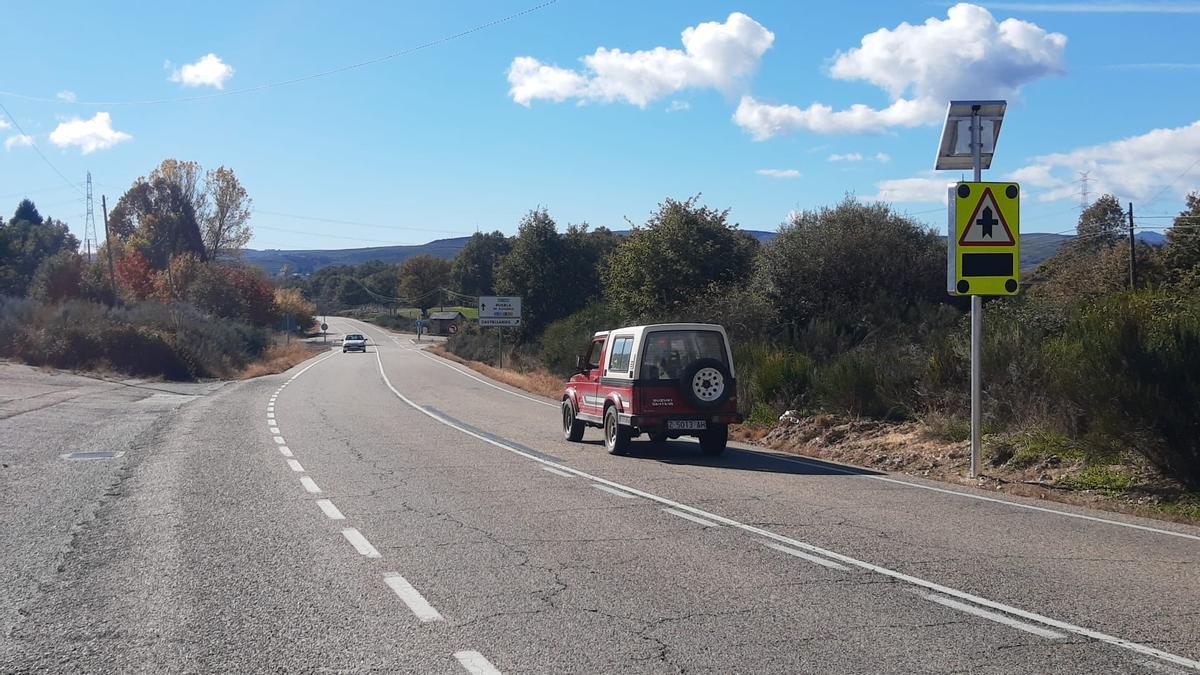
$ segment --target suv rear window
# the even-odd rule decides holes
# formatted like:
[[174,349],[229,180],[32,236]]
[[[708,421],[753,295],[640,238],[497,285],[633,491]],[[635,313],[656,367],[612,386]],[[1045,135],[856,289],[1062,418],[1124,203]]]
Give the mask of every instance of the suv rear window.
[[685,368],[698,359],[707,358],[716,359],[728,367],[726,351],[722,336],[719,332],[708,330],[674,330],[648,333],[645,338],[646,344],[643,350],[642,373],[641,377],[645,379],[678,379]]

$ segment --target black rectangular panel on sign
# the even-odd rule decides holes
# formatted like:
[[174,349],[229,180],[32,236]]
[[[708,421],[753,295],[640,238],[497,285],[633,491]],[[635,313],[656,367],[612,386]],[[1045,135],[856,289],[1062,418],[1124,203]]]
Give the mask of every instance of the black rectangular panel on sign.
[[962,277],[1010,277],[1014,275],[1013,260],[1013,253],[963,253],[962,258]]

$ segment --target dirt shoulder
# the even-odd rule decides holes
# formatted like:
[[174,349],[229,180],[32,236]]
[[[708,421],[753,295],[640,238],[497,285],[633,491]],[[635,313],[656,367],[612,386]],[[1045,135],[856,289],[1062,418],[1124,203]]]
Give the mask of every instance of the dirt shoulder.
[[235,379],[246,379],[283,372],[319,353],[328,351],[330,345],[319,341],[299,340],[294,340],[289,343],[275,344],[268,348],[260,359],[250,364],[235,375]]
[[[1108,465],[1086,465],[1081,456],[1059,447],[1039,447],[1038,439],[1015,436],[987,438],[978,478],[969,478],[969,442],[943,439],[935,429],[918,422],[900,423],[849,419],[826,415],[806,416],[786,414],[773,426],[740,425],[731,428],[731,440],[772,450],[887,472],[914,476],[1002,493],[1200,526],[1200,493],[1189,491],[1133,459]],[[428,351],[466,366],[490,378],[528,392],[557,399],[562,391],[562,380],[546,371],[519,372],[457,357],[439,344]]]

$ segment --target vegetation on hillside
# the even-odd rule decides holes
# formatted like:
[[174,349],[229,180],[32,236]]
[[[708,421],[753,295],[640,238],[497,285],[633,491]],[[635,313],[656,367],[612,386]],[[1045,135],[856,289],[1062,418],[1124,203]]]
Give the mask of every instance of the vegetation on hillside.
[[224,167],[205,172],[197,163],[169,159],[135,182],[116,202],[109,216],[109,238],[91,258],[79,254],[79,242],[61,221],[42,216],[30,200],[22,200],[11,219],[0,223],[0,355],[34,364],[68,368],[97,369],[174,379],[227,376],[240,372],[272,345],[272,329],[286,325],[304,329],[312,326],[314,307],[300,293],[277,288],[259,269],[243,264],[237,254],[250,238],[250,199],[231,169]]

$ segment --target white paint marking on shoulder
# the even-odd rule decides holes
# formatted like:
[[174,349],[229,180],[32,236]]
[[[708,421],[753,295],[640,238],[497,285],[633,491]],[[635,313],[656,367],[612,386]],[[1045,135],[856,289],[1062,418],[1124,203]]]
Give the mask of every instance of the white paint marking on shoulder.
[[328,499],[318,499],[316,503],[323,512],[329,519],[338,520],[344,520],[344,516],[332,501]]
[[294,459],[287,459],[287,463],[291,469],[295,472],[304,472],[303,468],[299,461]]
[[539,467],[553,474],[568,478],[573,478],[572,474],[567,473],[554,468],[546,466]]
[[362,555],[369,558],[379,558],[382,556],[375,547],[355,528],[346,528],[341,531],[343,535],[352,546]]
[[773,542],[761,542],[767,547],[810,562],[836,570],[849,572],[851,569],[839,563],[806,553],[802,551]]
[[280,434],[281,432],[279,428],[280,427],[273,426],[269,427],[269,432],[273,434]]
[[285,445],[286,446],[279,446],[279,450],[281,454],[285,457],[292,457],[294,456],[292,452],[289,447]]
[[599,483],[592,483],[593,487],[603,491],[623,498],[627,498],[631,499],[636,497],[633,495]]
[[1032,624],[1017,620],[1005,615],[989,611],[939,595],[920,591],[919,595],[935,603],[1020,630],[1048,639],[1056,640],[1066,638],[1064,634],[1049,630]]
[[273,437],[274,442],[279,445],[283,445],[287,443],[286,442],[285,439],[281,436],[277,435]]
[[720,527],[720,524],[678,509],[668,507],[663,509],[666,512],[676,516],[682,518],[692,521],[706,527]]
[[473,675],[501,675],[500,671],[493,666],[484,656],[477,651],[469,650],[465,650],[454,653],[455,657],[467,672]]
[[475,432],[419,405],[398,391],[387,376],[378,350],[376,356],[379,373],[389,390],[406,405],[440,423],[478,440],[539,463],[577,476],[613,487],[675,509],[693,514],[774,541],[923,588],[997,610],[1015,616],[1178,665],[1200,670],[1200,661],[1174,654],[1143,644],[1124,639],[985,598],[887,568],[722,516],[548,460]]
[[385,582],[416,616],[423,622],[442,621],[443,617],[404,577],[397,573],[392,572],[384,575]]
[[313,480],[312,478],[306,475],[301,477],[300,480],[305,489],[310,493],[321,493],[322,491]]
[[1166,535],[1200,541],[1200,536],[1158,528],[1080,514],[976,494],[910,482],[883,475],[872,475],[859,470],[844,468],[832,463],[808,461],[803,458],[784,457],[777,454],[761,452],[753,449],[735,448],[742,451],[786,462],[799,464],[880,481],[954,496],[999,504],[1051,514]]

